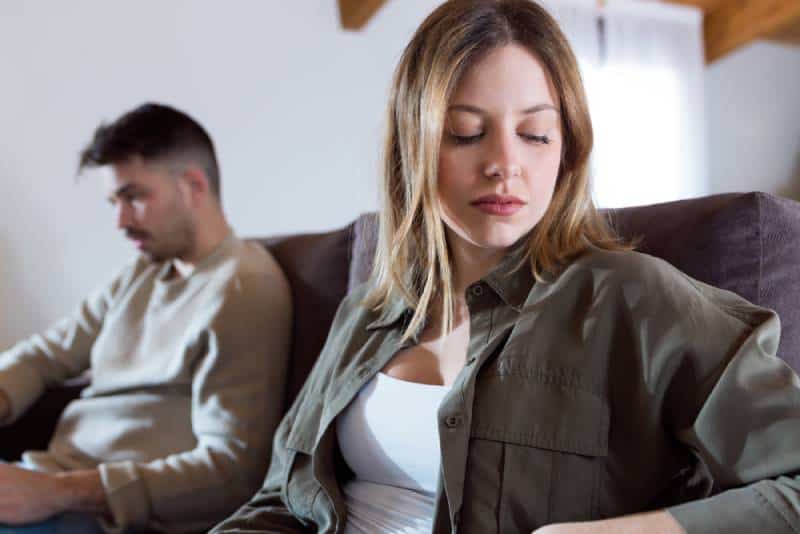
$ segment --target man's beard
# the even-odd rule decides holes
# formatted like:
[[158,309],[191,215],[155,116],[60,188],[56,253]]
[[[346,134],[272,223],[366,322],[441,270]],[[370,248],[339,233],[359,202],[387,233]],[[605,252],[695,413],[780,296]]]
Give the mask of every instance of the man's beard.
[[142,241],[141,253],[150,260],[154,262],[161,262],[179,258],[185,258],[191,256],[194,245],[196,230],[194,225],[187,218],[182,218],[156,236],[147,231],[136,229],[126,229],[126,235],[129,239]]

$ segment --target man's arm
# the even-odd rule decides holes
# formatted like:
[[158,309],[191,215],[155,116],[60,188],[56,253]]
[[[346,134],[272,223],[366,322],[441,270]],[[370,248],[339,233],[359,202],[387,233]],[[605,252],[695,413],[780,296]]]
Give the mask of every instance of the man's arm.
[[287,471],[291,466],[294,453],[288,446],[289,436],[296,421],[308,405],[309,396],[316,396],[320,390],[316,384],[327,379],[328,372],[340,356],[338,348],[342,339],[347,339],[353,333],[344,329],[356,307],[360,307],[364,294],[359,290],[355,290],[340,303],[327,336],[326,341],[309,375],[305,381],[293,404],[281,421],[275,433],[269,470],[261,488],[252,497],[234,513],[211,530],[209,534],[244,534],[269,532],[274,533],[301,533],[313,531],[313,526],[294,515],[282,498],[288,491],[285,486]]
[[29,408],[48,386],[62,382],[69,378],[77,376],[89,367],[92,346],[100,332],[106,314],[115,295],[135,274],[139,262],[127,266],[108,284],[90,294],[71,315],[59,321],[41,334],[33,335],[0,354],[0,426],[12,423]]
[[[289,411],[282,420],[275,433],[274,445],[267,475],[262,486],[248,501],[229,517],[214,527],[209,534],[243,534],[271,532],[278,532],[288,534],[301,533],[310,531],[289,510],[282,498],[284,491],[285,473],[291,458],[291,452],[287,447],[287,440],[298,412],[308,391],[310,380],[307,379]],[[331,332],[337,331],[335,319]]]
[[288,351],[291,328],[291,299],[288,283],[275,262],[270,272],[247,273],[232,280],[210,322],[194,342],[204,349],[204,355],[193,363],[191,423],[196,443],[195,448],[146,462],[119,461],[100,464],[98,468],[115,528],[140,528],[155,520],[161,525],[179,524],[183,527],[202,529],[232,512],[254,492],[262,481],[269,462],[272,437],[282,415],[288,364]]
[[198,531],[232,512],[252,494],[262,481],[269,459],[272,434],[280,419],[283,407],[291,320],[291,301],[288,284],[282,273],[276,270],[267,275],[259,273],[255,281],[250,277],[230,284],[235,294],[225,299],[213,322],[202,334],[205,338],[198,341],[207,349],[196,365],[192,385],[192,424],[197,442],[196,448],[148,462],[119,461],[100,464],[98,468],[54,474],[42,473],[7,465],[0,471],[0,523],[18,524],[45,519],[67,511],[80,511],[98,514],[120,529],[140,527],[154,521],[167,526],[171,523],[196,524]]

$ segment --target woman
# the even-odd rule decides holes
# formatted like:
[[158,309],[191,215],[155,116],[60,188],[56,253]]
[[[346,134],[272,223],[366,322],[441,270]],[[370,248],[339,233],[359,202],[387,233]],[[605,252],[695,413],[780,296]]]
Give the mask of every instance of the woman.
[[[659,260],[632,252],[618,242],[592,206],[586,172],[593,135],[575,57],[551,16],[528,0],[453,0],[441,6],[420,26],[398,65],[390,102],[380,242],[372,281],[343,301],[315,369],[277,432],[270,471],[261,493],[215,531],[443,532],[788,532],[800,526],[800,479],[780,475],[800,470],[800,391],[796,377],[775,356],[779,329],[776,316],[729,293],[697,283]],[[691,502],[708,494],[713,477],[723,489],[739,487],[700,502]]]

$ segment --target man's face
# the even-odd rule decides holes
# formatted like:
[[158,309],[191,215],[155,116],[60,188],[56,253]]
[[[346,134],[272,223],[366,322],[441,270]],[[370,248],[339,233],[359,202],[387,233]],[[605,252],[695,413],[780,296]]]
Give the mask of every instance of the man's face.
[[188,197],[181,185],[182,178],[172,172],[163,164],[142,161],[138,156],[112,166],[113,175],[107,187],[109,201],[115,206],[117,225],[141,252],[155,261],[189,257],[195,245],[195,225],[191,216]]

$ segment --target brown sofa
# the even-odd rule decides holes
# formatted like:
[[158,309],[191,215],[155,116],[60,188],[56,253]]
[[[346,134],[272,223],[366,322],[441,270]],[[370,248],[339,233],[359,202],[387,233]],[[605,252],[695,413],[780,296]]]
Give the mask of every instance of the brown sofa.
[[[744,193],[713,196],[654,205],[607,211],[613,224],[624,237],[639,239],[639,250],[663,258],[697,279],[735,292],[754,303],[777,310],[783,326],[779,356],[800,372],[800,203],[762,193]],[[299,390],[321,348],[338,304],[348,291],[367,279],[375,238],[375,215],[368,213],[342,229],[326,233],[293,235],[259,240],[275,255],[285,271],[292,289],[295,315],[289,384],[285,403],[287,408]],[[81,383],[51,389],[19,422],[0,430],[0,459],[15,460],[23,450],[45,447],[60,412],[68,401],[80,392]]]
[[[736,193],[607,211],[612,223],[625,238],[638,239],[639,251],[663,258],[693,277],[710,284],[733,291],[756,304],[776,310],[782,319],[782,337],[778,355],[800,373],[800,203],[762,193]],[[353,288],[367,279],[375,243],[375,214],[366,214],[341,230],[325,234],[294,236],[265,241],[286,271],[294,292],[295,314],[292,355],[292,367],[287,404],[294,398],[318,354],[339,301]]]

